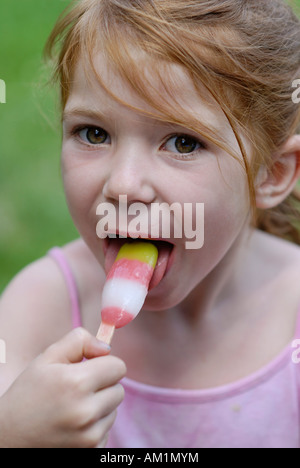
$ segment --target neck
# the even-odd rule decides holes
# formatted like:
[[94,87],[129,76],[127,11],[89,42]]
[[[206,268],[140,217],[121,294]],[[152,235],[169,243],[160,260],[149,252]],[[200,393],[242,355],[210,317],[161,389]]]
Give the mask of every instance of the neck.
[[205,323],[209,322],[217,316],[219,312],[223,313],[224,305],[237,295],[241,285],[241,281],[245,281],[243,272],[244,260],[247,254],[250,237],[253,231],[245,227],[216,268],[210,273],[204,279],[180,304],[168,310],[155,312],[143,316],[147,321],[147,327],[151,328],[155,333],[166,335],[174,332],[173,327],[180,329],[182,334],[184,328],[189,333],[198,331],[204,327]]
[[243,268],[246,255],[247,257],[249,242],[254,231],[247,228],[242,231],[239,236],[218,265],[204,279],[189,295],[182,303],[180,307],[184,315],[190,318],[191,322],[197,322],[203,318],[211,314],[211,312],[219,310],[220,304],[224,304],[227,300],[231,299],[238,293],[243,276]]

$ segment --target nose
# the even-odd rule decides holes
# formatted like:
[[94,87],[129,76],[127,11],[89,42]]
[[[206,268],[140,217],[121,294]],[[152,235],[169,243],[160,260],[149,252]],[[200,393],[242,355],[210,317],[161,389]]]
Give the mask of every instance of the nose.
[[152,203],[156,196],[153,182],[154,170],[149,159],[141,149],[133,148],[131,150],[127,151],[120,149],[120,151],[111,157],[109,170],[108,171],[103,189],[103,194],[107,200],[119,200],[119,195],[126,195],[128,200],[132,202],[142,202],[146,204]]

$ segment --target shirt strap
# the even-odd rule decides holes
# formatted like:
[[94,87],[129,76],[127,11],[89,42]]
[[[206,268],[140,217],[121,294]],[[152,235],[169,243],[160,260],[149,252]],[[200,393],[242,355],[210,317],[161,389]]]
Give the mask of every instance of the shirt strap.
[[80,309],[80,303],[79,298],[78,289],[74,275],[67,259],[62,249],[58,247],[53,247],[47,254],[54,259],[58,265],[62,273],[65,280],[71,305],[72,328],[76,328],[82,326],[82,323]]

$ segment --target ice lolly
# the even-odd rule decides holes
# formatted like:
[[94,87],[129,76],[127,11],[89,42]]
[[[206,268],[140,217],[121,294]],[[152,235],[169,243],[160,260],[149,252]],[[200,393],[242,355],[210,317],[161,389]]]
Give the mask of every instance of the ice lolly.
[[143,305],[147,295],[149,286],[158,257],[158,251],[155,245],[148,241],[135,241],[123,244],[119,251],[115,261],[107,276],[102,295],[101,320],[101,324],[97,334],[98,339],[110,344],[115,329],[123,327],[134,319],[140,311]]

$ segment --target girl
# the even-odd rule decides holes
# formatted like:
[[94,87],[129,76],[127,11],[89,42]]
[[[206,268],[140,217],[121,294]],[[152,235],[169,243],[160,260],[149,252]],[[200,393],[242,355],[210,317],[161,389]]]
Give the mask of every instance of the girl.
[[[298,224],[292,221],[293,212],[298,220],[296,184],[300,174],[300,107],[292,101],[293,83],[300,75],[300,22],[282,0],[80,0],[58,20],[45,50],[54,61],[56,78],[60,81],[63,129],[62,170],[67,202],[80,238],[27,267],[10,284],[1,298],[0,331],[7,348],[7,363],[1,366],[0,445],[6,447],[262,447],[266,448],[299,447],[300,368],[291,357],[300,334],[300,249],[293,241],[299,242]],[[185,236],[178,238],[172,234],[157,244],[162,261],[159,280],[150,291],[140,314],[131,324],[117,331],[111,349],[93,337],[98,330],[101,295],[106,271],[122,242],[118,235],[130,236],[118,222],[110,232],[113,238],[104,240],[96,232],[98,207],[107,202],[120,212],[120,196],[127,196],[128,207],[139,201],[149,210],[153,203],[178,204],[205,204],[204,245],[197,250],[186,249]]]

